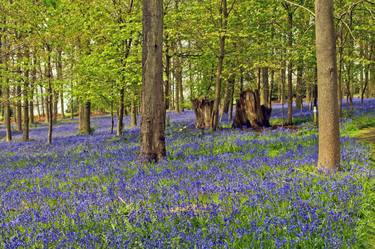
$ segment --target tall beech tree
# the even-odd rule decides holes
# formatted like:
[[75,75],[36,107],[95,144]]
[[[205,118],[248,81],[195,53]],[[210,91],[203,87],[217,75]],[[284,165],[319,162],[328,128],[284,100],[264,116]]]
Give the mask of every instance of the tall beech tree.
[[140,159],[143,161],[159,161],[165,158],[166,154],[165,141],[165,117],[166,115],[163,88],[163,70],[162,57],[163,35],[163,0],[143,0],[143,37],[142,60],[142,91],[141,114],[141,138]]
[[318,167],[327,171],[330,171],[338,169],[340,162],[340,143],[339,120],[339,109],[337,99],[338,90],[337,85],[336,45],[334,22],[334,13],[333,0],[316,0],[315,6],[316,18],[316,48],[318,76],[319,126],[319,144]]

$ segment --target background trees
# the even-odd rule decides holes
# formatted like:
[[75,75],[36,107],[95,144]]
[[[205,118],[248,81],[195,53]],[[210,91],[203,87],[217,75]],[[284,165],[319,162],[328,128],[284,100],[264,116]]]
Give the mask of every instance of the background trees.
[[[45,0],[41,1],[18,0],[14,1],[2,1],[0,6],[1,92],[2,97],[1,118],[6,124],[13,123],[15,130],[24,131],[24,140],[28,139],[28,127],[36,122],[48,121],[52,130],[53,124],[68,113],[70,117],[79,116],[78,133],[91,134],[90,118],[92,113],[111,113],[113,118],[112,131],[121,136],[125,126],[135,126],[141,105],[142,59],[142,1],[136,0],[119,1],[115,0],[96,1]],[[179,112],[192,107],[192,99],[214,100],[211,124],[213,129],[219,127],[220,120],[227,115],[232,120],[233,105],[244,90],[259,90],[261,104],[270,107],[275,103],[288,104],[288,112],[285,111],[285,124],[292,124],[293,108],[301,112],[306,104],[311,108],[317,101],[317,79],[315,49],[315,34],[314,1],[236,0],[201,1],[197,0],[168,0],[163,3],[164,32],[163,37],[163,87],[166,109]],[[336,0],[335,4],[334,21],[336,31],[339,107],[342,97],[351,104],[354,97],[367,98],[375,95],[374,70],[374,28],[373,3],[366,1]],[[124,114],[132,116],[130,124],[124,124]],[[10,125],[6,137],[11,140]]]

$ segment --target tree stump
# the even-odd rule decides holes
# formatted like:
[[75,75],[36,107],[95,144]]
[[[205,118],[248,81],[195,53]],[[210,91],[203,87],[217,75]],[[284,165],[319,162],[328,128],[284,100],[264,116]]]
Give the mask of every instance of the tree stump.
[[270,127],[269,120],[271,116],[272,109],[260,104],[260,96],[259,91],[252,91],[248,90],[241,93],[239,99],[236,104],[236,110],[235,117],[233,123],[233,128],[238,128],[242,129],[243,126],[255,128]]
[[212,113],[213,109],[214,101],[206,99],[196,99],[192,101],[193,107],[196,117],[196,128],[201,129],[209,128],[211,127],[212,119]]

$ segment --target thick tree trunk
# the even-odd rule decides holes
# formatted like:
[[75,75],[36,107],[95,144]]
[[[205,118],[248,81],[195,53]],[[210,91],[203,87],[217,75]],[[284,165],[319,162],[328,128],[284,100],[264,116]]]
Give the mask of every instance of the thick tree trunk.
[[165,119],[166,115],[164,99],[163,84],[162,48],[163,44],[163,0],[143,0],[143,25],[142,78],[142,90],[141,113],[141,134],[140,159],[147,162],[163,160],[166,156],[165,137]]
[[255,128],[266,127],[270,126],[269,120],[271,116],[272,109],[269,108],[261,104],[259,91],[246,91],[241,93],[240,98],[237,102],[236,107],[236,113],[234,118],[233,127],[242,129],[243,126],[251,127]]
[[79,133],[82,135],[90,135],[92,131],[91,126],[91,103],[90,101],[86,101],[79,104]]
[[195,111],[196,121],[196,128],[201,129],[210,128],[212,124],[212,110],[213,112],[214,101],[206,99],[196,99],[192,101],[193,107],[194,113]]
[[120,99],[118,111],[118,115],[117,126],[116,135],[118,136],[122,136],[123,132],[123,126],[124,128],[123,122],[125,105],[124,101],[125,95],[125,90],[126,89],[122,88],[120,90]]
[[339,120],[337,96],[338,91],[337,86],[336,46],[333,11],[333,0],[316,0],[315,6],[316,16],[316,44],[317,56],[318,78],[319,122],[319,146],[318,167],[323,170],[330,171],[338,169],[340,162],[340,141]]

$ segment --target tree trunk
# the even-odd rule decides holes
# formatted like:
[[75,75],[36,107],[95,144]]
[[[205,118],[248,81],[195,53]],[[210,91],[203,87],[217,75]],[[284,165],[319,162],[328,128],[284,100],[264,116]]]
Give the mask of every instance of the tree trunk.
[[286,63],[285,60],[282,64],[282,68],[280,73],[281,81],[281,99],[282,113],[283,125],[285,122],[284,113],[285,95],[286,77]]
[[60,94],[60,106],[62,119],[66,118],[65,117],[64,102],[63,79],[63,71],[62,54],[62,50],[60,49],[58,50],[57,59],[57,63],[56,67],[57,71],[57,77],[60,82],[61,87]]
[[215,89],[215,97],[213,109],[212,114],[212,123],[211,128],[214,132],[217,129],[219,120],[219,107],[221,99],[221,87],[222,75],[225,53],[225,44],[227,27],[229,12],[228,14],[227,4],[227,0],[221,0],[220,9],[220,17],[221,33],[219,39],[219,47],[220,49],[218,59],[216,78]]
[[[12,140],[11,119],[10,98],[10,97],[9,76],[1,77],[0,75],[0,78],[4,78],[5,85],[3,89],[3,98],[4,118],[6,134],[5,137],[6,142],[10,142]],[[9,58],[7,55],[4,57],[4,61],[1,60],[3,60],[0,56],[0,64],[4,63],[5,67],[5,71],[8,71],[9,68],[8,63]],[[0,48],[6,47],[8,49],[9,47],[2,44],[6,44],[6,36],[3,40],[3,37],[0,37],[0,41],[1,45]]]
[[[24,141],[28,141],[29,139],[29,100],[28,96],[29,92],[29,69],[27,68],[26,67],[24,76],[25,78],[24,82],[23,97],[23,133],[22,140]],[[28,61],[29,59],[29,53],[27,50],[26,54]],[[25,66],[29,66],[29,63],[28,65]]]
[[110,112],[111,116],[111,134],[115,133],[114,132],[114,121],[115,123],[114,118],[114,102],[112,98],[111,103],[111,114]]
[[137,125],[137,107],[135,99],[133,98],[131,102],[131,113],[130,126],[132,127],[136,127]]
[[288,94],[288,115],[287,124],[292,126],[293,122],[293,81],[292,83],[293,77],[293,64],[291,52],[292,52],[293,42],[293,14],[290,10],[288,13],[288,42],[289,52],[288,69],[288,82],[287,86]]
[[45,108],[46,110],[45,106],[46,107],[44,95],[43,88],[44,87],[40,86],[41,102],[42,116],[44,117],[46,116],[46,112]]
[[164,99],[163,84],[162,48],[163,44],[163,0],[143,0],[143,35],[142,58],[142,90],[141,113],[141,132],[140,160],[147,162],[156,162],[162,160],[166,157],[165,136],[165,119],[166,115]]
[[122,88],[120,90],[120,100],[118,112],[117,128],[116,133],[117,136],[122,136],[123,132],[123,121],[124,115],[125,103],[124,105],[125,90],[126,89]]
[[[18,85],[16,87],[16,99],[17,97],[16,104],[16,130],[20,132],[21,130],[22,132],[22,104],[21,100],[22,96],[22,90],[20,85]],[[20,82],[18,82],[18,84],[22,83]]]
[[10,103],[9,96],[10,98],[9,89],[9,81],[7,78],[7,85],[4,90],[4,96],[5,100],[4,105],[5,126],[6,126],[6,141],[9,142],[12,140],[11,120],[11,114]]
[[53,100],[53,122],[56,122],[57,121],[58,111],[58,105],[59,95],[58,91],[53,91],[53,96],[52,94]]
[[303,61],[301,58],[297,67],[297,75],[296,94],[296,107],[298,110],[302,110],[303,108],[303,69],[304,71]]
[[52,73],[51,54],[52,50],[51,46],[47,43],[48,60],[47,65],[47,77],[48,81],[47,94],[47,109],[48,129],[48,139],[47,144],[52,144],[53,121],[53,99],[52,80]]
[[337,170],[340,164],[340,140],[339,121],[337,95],[338,91],[337,86],[336,46],[335,32],[334,28],[333,5],[333,0],[316,0],[315,6],[316,14],[316,43],[318,75],[319,125],[319,146],[318,167],[323,170],[328,171]]
[[171,72],[170,68],[171,62],[171,57],[169,54],[169,43],[167,39],[166,44],[166,48],[165,61],[166,59],[165,73],[167,77],[167,78],[165,81],[165,96],[166,110],[170,109],[170,96],[171,88]]
[[267,107],[270,107],[268,106],[269,102],[269,71],[267,67],[263,67],[265,68],[262,68],[262,82],[261,101],[261,105],[263,105]]
[[235,74],[231,74],[229,78],[227,83],[227,87],[225,97],[223,109],[223,113],[228,114],[230,107],[232,101],[233,104],[233,95],[235,82],[235,78],[236,78]]
[[251,127],[255,128],[268,127],[270,126],[269,120],[271,116],[272,109],[269,108],[261,104],[259,91],[246,91],[241,93],[240,98],[237,102],[236,107],[236,113],[232,127],[242,129],[243,126]]
[[90,135],[92,131],[91,128],[91,121],[90,123],[91,117],[91,102],[89,101],[85,101],[80,104],[79,111],[79,133],[82,135]]
[[180,88],[182,87],[182,73],[181,60],[178,54],[174,58],[174,73],[175,91],[175,102],[176,112],[179,113],[181,112],[181,95],[180,97],[181,92]]
[[342,89],[342,81],[343,61],[344,56],[343,58],[344,49],[343,51],[344,46],[343,41],[343,30],[342,23],[340,27],[339,40],[339,49],[338,53],[339,57],[338,62],[339,62],[338,79],[338,95],[339,113],[340,117],[342,113],[342,94],[343,96]]
[[272,108],[273,93],[275,78],[275,71],[273,70],[271,70],[271,75],[270,86],[269,91],[268,106],[270,108]]
[[210,128],[212,124],[212,114],[214,103],[215,102],[207,99],[196,99],[192,101],[193,107],[194,113],[195,111],[196,121],[196,128],[201,129]]

